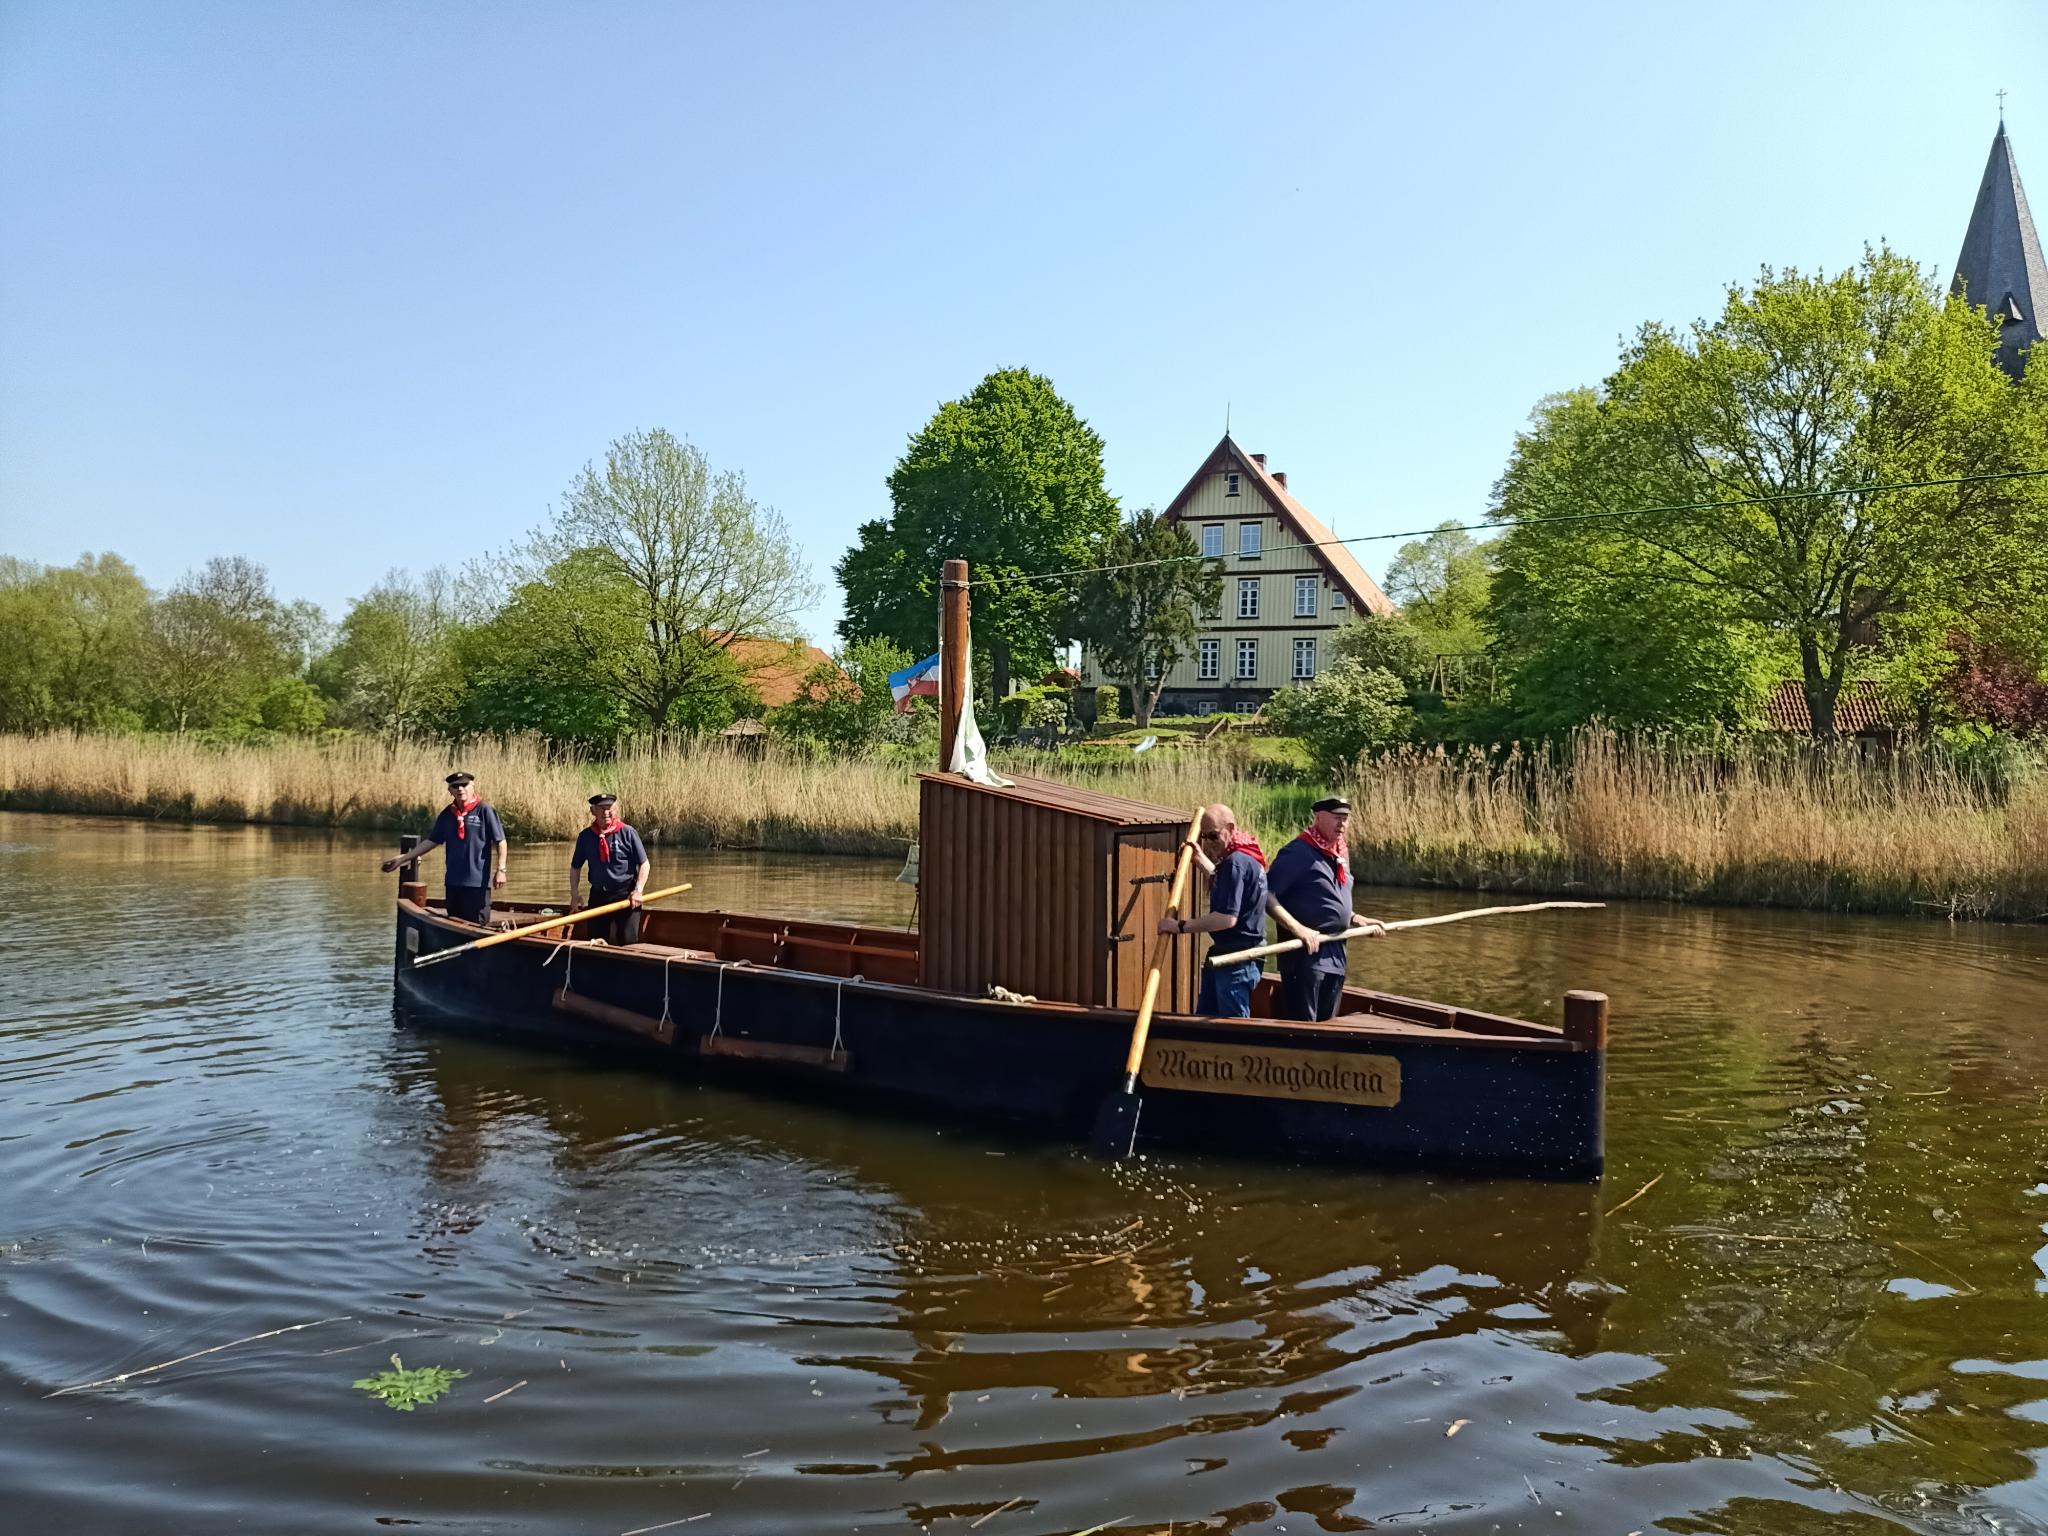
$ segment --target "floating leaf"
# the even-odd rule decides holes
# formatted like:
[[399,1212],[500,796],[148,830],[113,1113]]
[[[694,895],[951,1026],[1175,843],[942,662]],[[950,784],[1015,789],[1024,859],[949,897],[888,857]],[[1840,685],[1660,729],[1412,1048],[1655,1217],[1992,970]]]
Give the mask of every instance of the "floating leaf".
[[422,1403],[431,1403],[451,1389],[454,1380],[469,1375],[467,1371],[433,1367],[405,1369],[398,1354],[391,1357],[392,1370],[354,1381],[353,1386],[377,1397],[389,1407],[409,1412]]

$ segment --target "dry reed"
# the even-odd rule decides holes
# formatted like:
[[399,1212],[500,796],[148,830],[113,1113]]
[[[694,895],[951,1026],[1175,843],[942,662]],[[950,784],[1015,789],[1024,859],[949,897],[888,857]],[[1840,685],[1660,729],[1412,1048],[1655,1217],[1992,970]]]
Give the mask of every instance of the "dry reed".
[[[1352,850],[1361,876],[1372,882],[1867,911],[1920,911],[2026,920],[2048,915],[2048,783],[2038,777],[1994,796],[1937,755],[1906,752],[1868,762],[1849,752],[1683,751],[1586,732],[1567,755],[1509,753],[1504,759],[1416,750],[1372,762],[1353,784]],[[603,764],[551,753],[533,741],[470,744],[452,756],[438,745],[361,740],[219,747],[175,738],[0,735],[0,809],[419,830],[442,802],[441,777],[454,765],[473,771],[517,839],[567,838],[584,822],[586,797],[598,786],[615,790],[638,827],[661,844],[896,855],[916,833],[915,771],[898,761],[736,754],[717,744],[638,746]],[[1225,799],[1272,847],[1302,822],[1311,791],[1240,780],[1214,755],[1156,753],[1115,769],[1063,770],[1055,753],[1006,758],[1020,772],[1081,779],[1109,791],[1175,807]]]

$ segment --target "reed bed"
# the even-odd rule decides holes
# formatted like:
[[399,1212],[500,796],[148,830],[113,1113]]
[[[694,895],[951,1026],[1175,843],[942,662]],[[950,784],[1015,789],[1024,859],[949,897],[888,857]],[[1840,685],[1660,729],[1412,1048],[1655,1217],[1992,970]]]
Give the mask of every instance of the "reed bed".
[[[1354,858],[1362,879],[1381,883],[2033,920],[2048,916],[2048,780],[2038,775],[1993,793],[1938,753],[1907,751],[1868,761],[1851,751],[1685,750],[1588,731],[1561,753],[1398,753],[1366,765],[1352,785]],[[681,743],[634,747],[603,764],[550,752],[534,741],[470,744],[453,755],[439,745],[361,740],[222,747],[180,739],[0,735],[0,809],[389,829],[422,829],[445,798],[440,781],[452,765],[471,770],[517,839],[567,839],[585,822],[585,798],[600,786],[617,792],[630,819],[658,844],[895,855],[916,835],[915,771],[899,761],[739,755],[717,745]],[[1056,753],[1002,758],[1009,771],[1067,778],[1168,806],[1227,800],[1271,849],[1303,823],[1313,790],[1241,780],[1216,756],[1159,753],[1116,768],[1063,769]]]
[[650,841],[671,844],[867,854],[902,853],[915,832],[915,780],[908,768],[877,761],[815,763],[792,757],[739,755],[718,746],[636,747],[603,764],[554,752],[531,740],[470,743],[454,751],[435,744],[347,738],[333,743],[290,741],[258,746],[214,746],[171,737],[125,738],[53,733],[41,736],[0,735],[0,808],[172,819],[423,831],[446,799],[443,777],[456,766],[471,772],[515,839],[568,839],[587,822],[587,797],[601,788],[621,795],[623,808]]

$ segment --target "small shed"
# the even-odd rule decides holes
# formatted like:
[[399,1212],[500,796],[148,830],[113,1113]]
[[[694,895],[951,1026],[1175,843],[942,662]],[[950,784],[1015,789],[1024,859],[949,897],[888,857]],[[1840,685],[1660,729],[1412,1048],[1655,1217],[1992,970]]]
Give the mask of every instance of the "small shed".
[[758,756],[764,748],[768,733],[762,722],[756,719],[742,719],[735,722],[720,732],[720,740],[730,750],[745,755]]
[[[979,997],[994,985],[1046,1001],[1135,1009],[1139,1005],[1159,920],[1165,912],[1175,861],[1191,814],[1057,782],[1023,778],[1006,787],[982,786],[956,775],[927,774],[920,777],[920,883],[922,984]],[[1198,939],[1176,936],[1170,944],[1157,1007],[1164,1012],[1192,1012],[1200,982]],[[1206,880],[1195,865],[1182,911],[1206,911]]]

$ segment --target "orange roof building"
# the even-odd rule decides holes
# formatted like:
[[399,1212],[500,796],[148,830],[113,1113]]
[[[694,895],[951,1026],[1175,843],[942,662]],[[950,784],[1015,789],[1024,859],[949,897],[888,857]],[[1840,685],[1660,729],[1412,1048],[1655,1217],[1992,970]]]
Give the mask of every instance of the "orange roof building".
[[743,635],[718,637],[745,674],[748,683],[760,697],[764,709],[773,709],[789,703],[796,698],[806,675],[819,664],[831,665],[833,659],[822,649],[806,643]]

